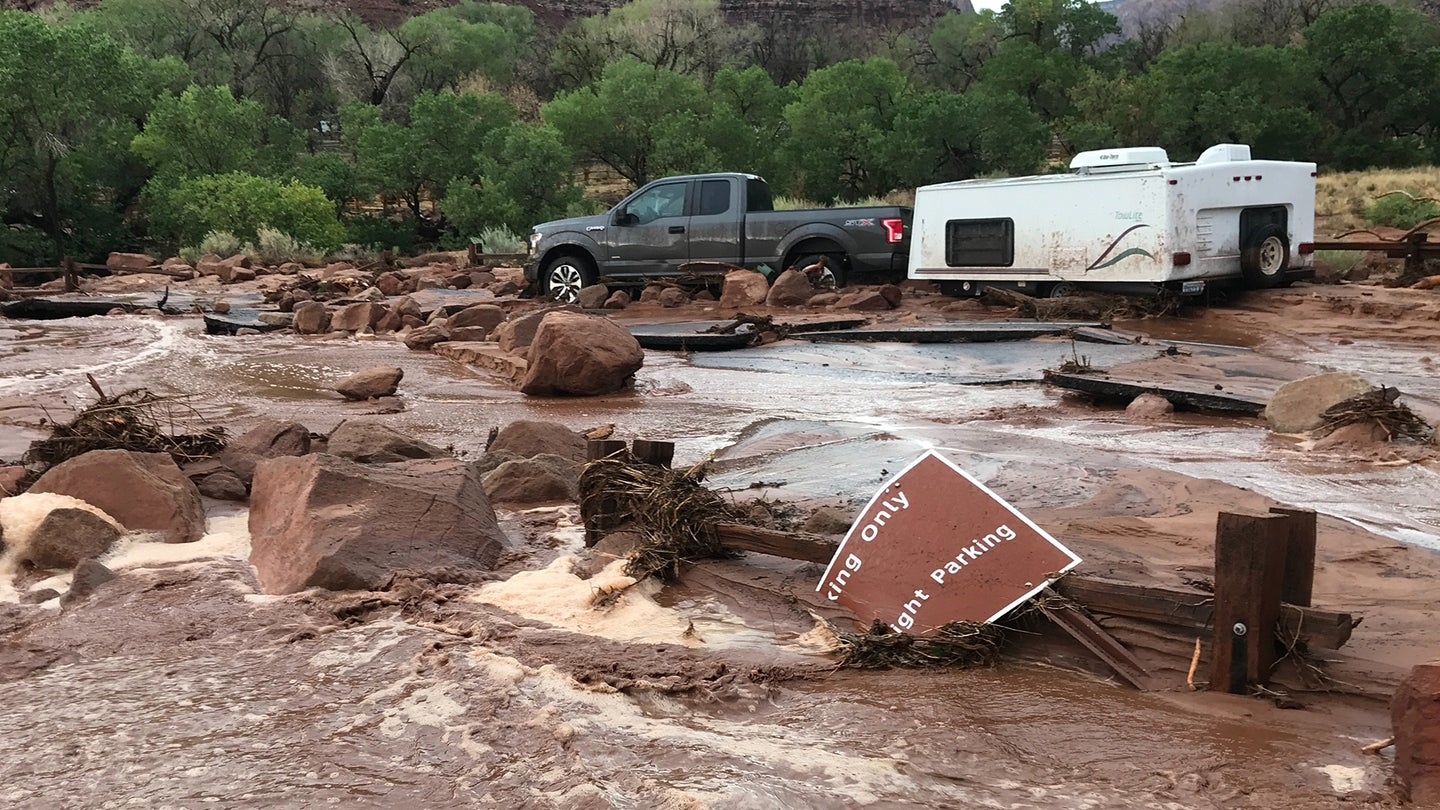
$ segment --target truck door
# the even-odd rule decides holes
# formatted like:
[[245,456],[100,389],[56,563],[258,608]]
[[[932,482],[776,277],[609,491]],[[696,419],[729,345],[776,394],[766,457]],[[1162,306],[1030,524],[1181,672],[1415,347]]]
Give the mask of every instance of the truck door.
[[686,180],[653,185],[628,201],[614,214],[612,227],[607,228],[611,271],[617,275],[663,275],[677,273],[676,268],[689,259],[687,200],[693,182]]
[[744,264],[743,237],[743,210],[739,192],[741,184],[734,179],[718,178],[697,181],[696,203],[689,219],[688,231],[690,238],[689,257],[691,261],[716,261],[737,264]]

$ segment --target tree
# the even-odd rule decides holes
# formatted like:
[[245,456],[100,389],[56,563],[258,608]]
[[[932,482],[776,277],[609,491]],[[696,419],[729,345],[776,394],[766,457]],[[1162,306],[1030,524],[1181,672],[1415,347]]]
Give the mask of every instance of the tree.
[[1421,13],[1397,7],[1364,4],[1323,15],[1305,31],[1304,50],[1318,84],[1315,104],[1326,129],[1326,157],[1346,168],[1362,168],[1378,164],[1412,163],[1420,160],[1426,139],[1434,139],[1440,118],[1434,113],[1440,106],[1440,29]]
[[72,239],[82,242],[89,223],[83,214],[114,205],[129,165],[128,146],[136,125],[156,92],[177,74],[175,61],[151,62],[124,48],[83,18],[52,26],[33,14],[7,10],[0,13],[0,150],[0,203],[9,218],[25,218],[39,225],[53,240],[56,257],[66,252]]
[[995,54],[1004,33],[994,12],[986,10],[976,14],[948,14],[942,17],[931,32],[930,43],[935,61],[930,70],[931,77],[939,86],[963,92],[979,79],[980,70]]
[[853,200],[892,189],[893,177],[881,154],[895,124],[897,111],[910,92],[907,80],[894,62],[878,57],[863,61],[849,61],[813,72],[800,87],[797,100],[787,106],[784,114],[790,128],[789,153],[798,174],[798,189],[809,198],[825,201],[837,199]]
[[148,188],[144,199],[155,232],[184,244],[197,244],[210,231],[226,231],[246,240],[255,240],[261,227],[273,228],[315,248],[326,250],[337,248],[344,234],[333,205],[320,189],[293,182],[260,177],[242,171],[182,179],[172,186]]
[[442,206],[448,222],[461,234],[477,234],[489,227],[503,226],[513,233],[522,234],[535,224],[563,217],[580,198],[582,190],[571,179],[572,156],[553,127],[514,122],[490,134],[480,164],[480,179],[471,183],[452,182]]
[[718,0],[633,0],[621,7],[579,21],[568,26],[556,43],[551,63],[552,71],[565,87],[573,88],[592,84],[599,79],[606,64],[628,57],[651,67],[707,79],[743,50],[752,33],[748,30],[728,23],[720,12]]
[[899,183],[908,186],[972,178],[986,173],[1023,174],[1034,172],[1044,160],[1050,136],[1046,123],[1030,110],[1023,99],[1012,93],[977,87],[962,95],[939,91],[911,97],[902,106],[897,118],[902,121],[885,144],[887,157]]
[[164,176],[185,177],[224,173],[250,168],[254,165],[261,142],[265,116],[259,104],[251,100],[235,98],[227,86],[203,88],[192,84],[178,97],[164,96],[157,100],[147,119],[143,130],[132,141],[131,149]]
[[732,67],[722,68],[713,79],[710,94],[712,105],[710,114],[701,125],[705,141],[715,155],[715,164],[724,170],[752,172],[763,175],[778,187],[785,187],[792,172],[783,152],[775,147],[786,140],[789,130],[784,114],[785,107],[797,97],[797,87],[793,84],[778,86],[760,66],[751,66],[742,70]]
[[697,170],[715,162],[715,156],[702,149],[696,131],[686,129],[686,124],[702,119],[708,111],[708,100],[699,81],[671,70],[649,66],[630,56],[608,65],[596,86],[561,94],[542,108],[543,119],[557,130],[566,145],[581,159],[603,162],[638,186],[664,174]]

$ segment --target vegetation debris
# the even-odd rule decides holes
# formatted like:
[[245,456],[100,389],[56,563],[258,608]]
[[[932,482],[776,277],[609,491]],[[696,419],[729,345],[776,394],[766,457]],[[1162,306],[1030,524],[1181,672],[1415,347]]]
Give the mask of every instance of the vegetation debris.
[[1398,400],[1401,392],[1397,388],[1381,386],[1331,406],[1322,414],[1323,424],[1315,430],[1316,437],[1324,437],[1345,426],[1370,421],[1378,423],[1385,432],[1389,441],[1408,441],[1421,444],[1434,443],[1435,428]]

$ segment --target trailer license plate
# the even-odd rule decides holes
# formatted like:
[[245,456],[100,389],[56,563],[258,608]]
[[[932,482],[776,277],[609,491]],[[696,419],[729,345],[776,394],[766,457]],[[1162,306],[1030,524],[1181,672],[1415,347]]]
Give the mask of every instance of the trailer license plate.
[[1191,295],[1203,293],[1206,283],[1202,280],[1196,280],[1194,281],[1186,281],[1182,283],[1181,293],[1187,295]]

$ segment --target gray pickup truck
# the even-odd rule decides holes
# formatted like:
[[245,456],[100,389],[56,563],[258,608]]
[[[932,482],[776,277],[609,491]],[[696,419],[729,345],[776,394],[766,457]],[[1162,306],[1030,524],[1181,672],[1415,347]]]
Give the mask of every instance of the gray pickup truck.
[[644,185],[605,214],[543,223],[529,234],[529,257],[525,268],[526,280],[538,284],[539,293],[559,300],[574,301],[579,290],[602,279],[639,280],[649,277],[703,275],[706,268],[719,268],[721,263],[777,271],[797,265],[807,266],[825,257],[828,271],[822,280],[841,287],[850,272],[881,273],[903,278],[907,265],[912,208],[893,206],[775,211],[770,190],[764,179],[750,174],[722,173],[663,178]]

